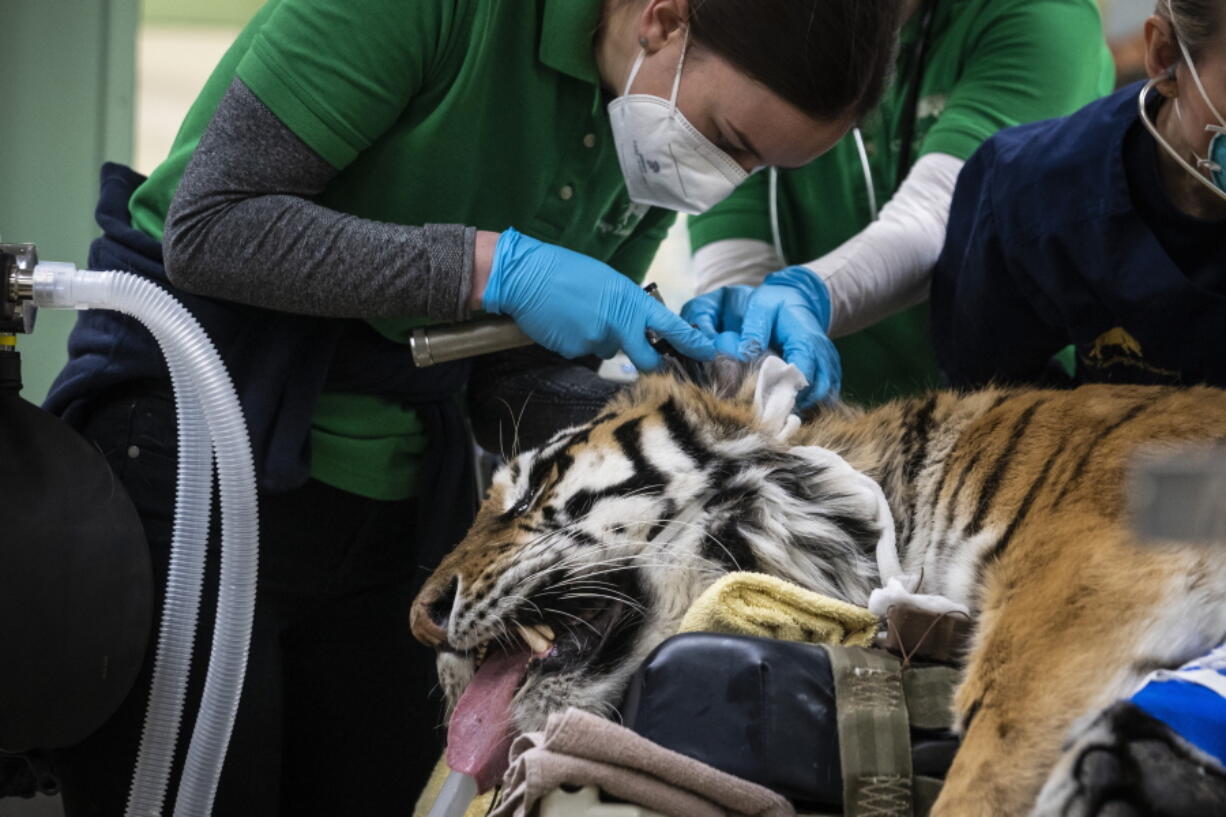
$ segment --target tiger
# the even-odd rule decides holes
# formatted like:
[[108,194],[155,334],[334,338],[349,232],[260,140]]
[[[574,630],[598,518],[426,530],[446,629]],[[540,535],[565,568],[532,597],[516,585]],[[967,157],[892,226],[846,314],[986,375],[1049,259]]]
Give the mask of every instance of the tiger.
[[[994,387],[968,393],[937,391],[865,409],[834,403],[810,411],[784,433],[766,427],[754,409],[755,367],[720,358],[699,378],[672,371],[643,377],[586,424],[559,432],[541,447],[513,456],[497,471],[471,530],[434,572],[411,607],[411,631],[436,650],[439,676],[447,701],[456,702],[492,643],[521,638],[535,653],[511,704],[517,730],[539,730],[550,713],[571,706],[614,717],[633,672],[657,645],[676,632],[688,607],[714,580],[734,569],[763,572],[859,606],[882,581],[874,554],[884,526],[892,524],[903,568],[922,579],[921,592],[942,595],[970,609],[975,623],[952,707],[961,742],[933,815],[998,817],[1029,814],[1046,782],[1046,814],[1075,814],[1088,789],[1077,780],[1048,781],[1065,745],[1077,745],[1078,730],[1102,729],[1093,716],[1130,692],[1154,669],[1176,667],[1226,641],[1226,557],[1219,548],[1139,541],[1130,526],[1126,495],[1130,463],[1141,449],[1162,451],[1226,436],[1226,392],[1212,388],[1090,385],[1070,390]],[[816,448],[832,451],[880,486],[894,518],[885,523],[846,472],[811,454]]]

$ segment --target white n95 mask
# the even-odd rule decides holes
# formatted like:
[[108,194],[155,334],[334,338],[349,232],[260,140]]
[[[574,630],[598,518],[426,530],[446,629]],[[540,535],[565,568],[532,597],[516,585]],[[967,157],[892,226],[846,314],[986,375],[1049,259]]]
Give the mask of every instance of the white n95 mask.
[[704,212],[727,197],[749,175],[743,167],[699,132],[677,108],[676,103],[688,40],[687,29],[669,101],[647,94],[629,94],[630,89],[645,59],[646,51],[641,50],[632,67],[623,94],[608,105],[614,142],[629,196],[634,203],[660,207],[692,215]]

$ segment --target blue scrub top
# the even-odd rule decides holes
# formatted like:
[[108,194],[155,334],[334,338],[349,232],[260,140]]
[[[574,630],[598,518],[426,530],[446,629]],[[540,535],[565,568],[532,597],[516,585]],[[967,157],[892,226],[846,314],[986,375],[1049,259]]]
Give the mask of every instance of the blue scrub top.
[[1226,385],[1226,356],[1219,347],[1226,336],[1226,293],[1202,275],[1190,275],[1175,262],[1134,202],[1134,196],[1157,194],[1129,184],[1125,152],[1128,133],[1139,123],[1138,98],[1142,84],[1135,84],[1094,103],[1071,116],[1005,130],[988,140],[962,170],[954,197],[945,247],[934,271],[932,290],[932,333],[939,366],[952,387],[975,387],[990,383],[1030,383],[1045,380],[1053,355],[1072,343],[1077,349],[1077,382]]
[[1221,764],[1226,765],[1226,646],[1220,646],[1203,656],[1173,671],[1160,671],[1147,678],[1143,686],[1131,698],[1132,702],[1153,717],[1165,723],[1186,740],[1213,757]]

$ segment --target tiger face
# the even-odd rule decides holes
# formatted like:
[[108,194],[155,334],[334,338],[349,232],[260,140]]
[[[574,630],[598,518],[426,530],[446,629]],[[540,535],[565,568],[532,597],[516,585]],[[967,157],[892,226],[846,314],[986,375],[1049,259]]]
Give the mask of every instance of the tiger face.
[[570,706],[612,716],[634,670],[657,644],[677,631],[688,607],[708,585],[729,570],[758,570],[792,578],[820,592],[863,603],[874,581],[873,549],[881,532],[862,496],[761,428],[752,410],[753,385],[742,368],[733,367],[722,388],[700,388],[665,375],[647,378],[588,425],[561,431],[542,448],[519,455],[499,470],[469,536],[442,563],[413,606],[413,632],[437,648],[441,685],[453,706],[489,650],[527,644],[533,655],[512,707],[515,724],[522,730],[540,729],[549,713]]

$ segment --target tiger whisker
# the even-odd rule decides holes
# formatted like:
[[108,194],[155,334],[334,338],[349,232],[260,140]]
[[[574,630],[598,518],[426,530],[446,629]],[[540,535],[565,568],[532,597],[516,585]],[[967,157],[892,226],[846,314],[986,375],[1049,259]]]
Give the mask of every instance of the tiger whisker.
[[600,631],[588,621],[572,613],[554,608],[545,607],[546,611],[566,616],[573,619],[577,622],[591,629],[594,634],[601,635]]
[[591,598],[599,598],[613,600],[620,600],[630,604],[641,605],[640,601],[626,594],[615,592],[596,589],[586,589],[581,588],[571,590],[558,594],[558,599]]
[[519,443],[520,445],[520,428],[523,416],[528,404],[535,393],[535,390],[531,390],[525,399],[519,413],[514,420],[514,437],[512,445],[512,450],[517,457],[520,452]]
[[[558,571],[581,562],[586,554],[580,553],[568,555],[557,561],[551,562],[545,567],[540,569],[517,581],[521,585],[528,585],[548,573]],[[611,556],[604,559],[586,562],[583,567],[598,566],[641,558],[639,554],[628,554],[619,556]]]
[[562,599],[586,598],[601,599],[606,601],[622,603],[641,613],[646,613],[645,608],[638,602],[624,598],[619,598],[603,594],[589,593],[574,593],[572,594],[566,594]]
[[567,586],[557,588],[555,592],[558,596],[564,593],[579,592],[606,592],[621,595],[628,595],[615,585],[586,583],[576,583]]
[[[513,600],[517,599],[527,605],[529,605],[535,609],[538,615],[542,615],[539,607],[532,600],[525,596],[518,594],[506,594],[504,597],[509,600]],[[513,618],[515,610],[513,610],[506,618]]]

